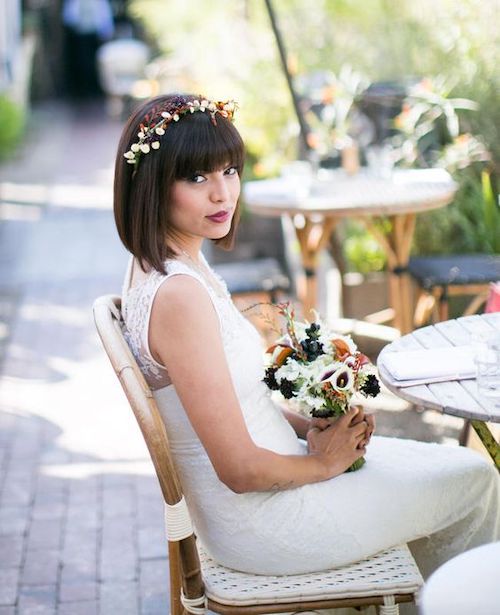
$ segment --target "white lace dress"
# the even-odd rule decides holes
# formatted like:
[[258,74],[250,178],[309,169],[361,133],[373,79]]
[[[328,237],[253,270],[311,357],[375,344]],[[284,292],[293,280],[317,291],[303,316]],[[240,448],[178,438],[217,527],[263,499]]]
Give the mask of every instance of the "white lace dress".
[[175,275],[188,275],[198,280],[208,293],[219,317],[221,334],[228,364],[249,432],[257,445],[284,454],[306,454],[305,444],[299,440],[272,400],[263,381],[263,361],[261,340],[256,330],[237,310],[226,292],[216,292],[201,274],[183,262],[167,261],[167,276],[152,271],[137,287],[129,289],[127,277],[123,298],[123,310],[128,341],[154,394],[163,418],[196,532],[208,552],[219,562],[229,567],[255,573],[282,574],[314,571],[353,562],[399,543],[409,542],[424,575],[452,556],[474,546],[499,538],[499,480],[495,469],[475,452],[463,448],[374,436],[366,454],[367,463],[361,470],[326,481],[280,492],[235,494],[219,480],[201,443],[192,428],[166,370],[152,358],[148,348],[148,327],[152,303],[159,286]]

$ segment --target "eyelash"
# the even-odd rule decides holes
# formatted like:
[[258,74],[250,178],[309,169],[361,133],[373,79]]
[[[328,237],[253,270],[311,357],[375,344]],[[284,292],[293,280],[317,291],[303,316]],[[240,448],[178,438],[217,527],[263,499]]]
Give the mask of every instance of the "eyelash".
[[[229,166],[228,168],[224,170],[224,174],[230,176],[232,176],[238,174],[237,167],[235,166]],[[204,175],[200,173],[197,173],[188,178],[188,181],[192,183],[203,183],[201,182],[196,181],[196,177],[197,178],[201,177],[205,179]]]

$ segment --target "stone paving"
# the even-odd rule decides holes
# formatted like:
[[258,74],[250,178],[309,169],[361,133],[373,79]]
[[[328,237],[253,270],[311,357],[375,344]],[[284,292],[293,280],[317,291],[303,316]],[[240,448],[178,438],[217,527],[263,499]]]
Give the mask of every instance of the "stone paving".
[[0,258],[1,373],[0,391],[0,615],[56,614],[63,615],[148,615],[168,613],[168,566],[163,528],[161,498],[146,451],[124,397],[102,351],[91,317],[91,303],[100,294],[119,291],[127,256],[115,235],[110,204],[113,157],[120,126],[103,118],[99,108],[70,109],[53,104],[36,110],[26,146],[15,161],[0,168],[1,193]]
[[[163,527],[161,497],[144,444],[125,399],[97,338],[91,316],[92,301],[101,294],[119,292],[127,257],[115,234],[111,209],[112,165],[120,124],[107,119],[99,106],[69,108],[54,102],[35,109],[24,147],[13,161],[0,167],[0,615],[56,614],[61,615],[158,615],[168,613],[168,565]],[[378,400],[380,433],[440,441],[456,439],[460,422],[427,413],[408,412],[405,404],[387,394]]]

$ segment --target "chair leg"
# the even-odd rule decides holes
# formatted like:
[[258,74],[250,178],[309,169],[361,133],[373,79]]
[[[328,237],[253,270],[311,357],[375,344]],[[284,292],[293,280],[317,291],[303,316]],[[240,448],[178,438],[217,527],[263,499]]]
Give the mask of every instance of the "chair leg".
[[378,615],[399,615],[399,606],[400,605],[396,604],[394,596],[384,596],[384,605],[380,605],[378,608]]
[[470,421],[468,420],[464,420],[464,422],[459,438],[459,445],[462,446],[467,446],[467,444],[470,432]]
[[168,544],[170,577],[170,615],[184,615],[184,610],[180,599],[181,593],[181,581],[180,566],[179,543],[169,541]]
[[422,326],[428,322],[434,309],[436,302],[436,300],[434,296],[422,290],[419,297],[415,308],[414,319],[414,326],[417,328]]
[[477,313],[483,304],[486,303],[488,296],[488,291],[484,291],[486,292],[480,294],[473,298],[463,313],[463,317]]
[[432,313],[430,322],[435,323],[440,320],[439,311],[440,302],[442,297],[442,291],[441,287],[436,287],[432,289],[431,293],[434,299],[434,304],[432,308]]
[[442,293],[439,300],[439,321],[445,321],[449,319],[449,310],[448,295],[447,288],[446,286],[442,288]]

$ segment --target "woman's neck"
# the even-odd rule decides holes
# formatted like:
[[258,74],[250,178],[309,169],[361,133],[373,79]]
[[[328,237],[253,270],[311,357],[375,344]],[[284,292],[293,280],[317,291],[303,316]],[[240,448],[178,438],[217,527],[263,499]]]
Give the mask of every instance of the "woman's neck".
[[193,262],[198,263],[200,262],[200,255],[202,244],[202,240],[196,241],[189,241],[179,238],[173,238],[169,243],[170,248],[178,255],[182,255],[187,258]]

